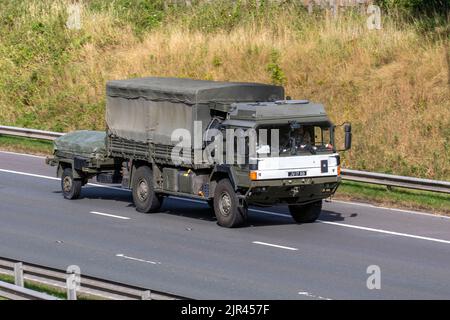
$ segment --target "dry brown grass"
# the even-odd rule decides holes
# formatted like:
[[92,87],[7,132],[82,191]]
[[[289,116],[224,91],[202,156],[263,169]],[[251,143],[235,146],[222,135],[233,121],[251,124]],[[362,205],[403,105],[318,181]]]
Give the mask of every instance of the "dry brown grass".
[[[62,76],[56,80],[47,95],[56,94],[62,90],[71,93],[66,99],[69,110],[60,105],[52,119],[45,109],[37,109],[44,127],[52,128],[55,119],[64,120],[63,129],[104,128],[103,107],[105,82],[109,80],[143,76],[168,76],[218,80],[272,82],[274,76],[266,69],[274,54],[278,57],[275,62],[284,75],[287,95],[324,103],[334,123],[352,121],[354,136],[354,148],[345,155],[344,165],[348,167],[443,179],[450,179],[450,95],[445,44],[443,40],[428,40],[411,25],[398,26],[395,21],[387,19],[381,31],[368,31],[363,20],[352,17],[343,17],[338,20],[318,19],[313,22],[312,18],[294,16],[289,11],[281,15],[275,22],[247,24],[226,31],[204,32],[177,24],[177,19],[172,19],[138,39],[130,28],[121,27],[109,12],[97,13],[85,12],[83,32],[91,37],[66,66]],[[5,115],[6,122],[14,122],[14,117]],[[44,94],[41,101],[49,98]]]

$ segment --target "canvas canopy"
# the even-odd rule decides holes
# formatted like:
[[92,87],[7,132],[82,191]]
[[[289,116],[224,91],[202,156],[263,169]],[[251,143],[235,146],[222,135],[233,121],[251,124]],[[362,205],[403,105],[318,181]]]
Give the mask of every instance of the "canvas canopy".
[[282,87],[278,86],[257,83],[229,82],[212,81],[176,78],[162,78],[149,77],[124,80],[109,81],[107,84],[107,97],[119,97],[127,99],[134,99],[141,98],[154,101],[168,101],[182,103],[190,105],[214,102],[222,102],[269,101],[283,98],[284,92]]
[[106,152],[106,140],[105,142],[106,133],[103,131],[96,131],[82,130],[68,133],[54,140],[54,145],[55,151],[60,152],[70,153],[80,155],[87,157],[94,157],[97,155],[104,155]]
[[284,98],[284,88],[277,86],[254,83],[222,82],[173,78],[137,78],[139,79],[119,80],[107,82],[106,120],[109,134],[129,140],[146,143],[150,142],[169,145],[174,143],[171,138],[175,130],[180,129],[188,130],[192,135],[193,121],[201,121],[205,129],[211,118],[210,109],[215,104],[230,104],[236,102],[247,102],[270,101]]

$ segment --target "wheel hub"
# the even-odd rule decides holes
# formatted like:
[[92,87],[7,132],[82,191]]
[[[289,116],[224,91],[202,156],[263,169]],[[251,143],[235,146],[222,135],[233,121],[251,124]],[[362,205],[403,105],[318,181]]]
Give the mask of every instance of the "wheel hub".
[[147,199],[149,191],[148,185],[146,181],[142,180],[138,185],[137,195],[138,195],[140,201],[144,201]]
[[70,192],[70,191],[72,187],[72,180],[69,176],[65,176],[67,177],[64,177],[63,182],[63,188],[64,192]]
[[231,198],[229,194],[225,192],[223,192],[220,197],[219,206],[220,213],[224,216],[228,216],[231,212],[231,208],[232,206],[231,202],[232,202]]

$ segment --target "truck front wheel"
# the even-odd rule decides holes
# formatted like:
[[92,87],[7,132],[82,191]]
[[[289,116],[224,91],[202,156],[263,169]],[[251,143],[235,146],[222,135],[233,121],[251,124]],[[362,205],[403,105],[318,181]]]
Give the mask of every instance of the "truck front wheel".
[[61,186],[64,198],[69,199],[75,199],[79,198],[81,191],[82,183],[82,179],[74,179],[73,174],[73,172],[71,168],[65,168],[62,175],[61,180]]
[[132,191],[133,201],[135,205],[138,212],[148,213],[158,211],[161,205],[160,200],[154,191],[153,180],[153,175],[152,170],[146,166],[142,166],[137,168],[133,175]]
[[311,223],[317,220],[320,215],[322,207],[322,200],[304,205],[289,205],[289,210],[293,219],[298,223]]
[[221,179],[217,184],[214,194],[214,211],[219,225],[228,228],[237,227],[241,225],[246,221],[247,217],[247,207],[239,207],[239,200],[236,193],[228,179]]

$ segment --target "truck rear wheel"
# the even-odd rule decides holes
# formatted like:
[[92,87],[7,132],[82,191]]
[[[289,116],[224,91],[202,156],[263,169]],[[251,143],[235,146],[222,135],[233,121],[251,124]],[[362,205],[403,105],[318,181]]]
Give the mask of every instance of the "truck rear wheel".
[[69,199],[75,199],[79,198],[81,191],[82,183],[82,179],[74,179],[73,176],[73,172],[71,168],[65,168],[62,175],[61,180],[61,187],[63,194],[64,198]]
[[236,193],[228,179],[221,179],[217,184],[214,194],[214,211],[219,225],[225,227],[229,228],[241,226],[246,221],[247,217],[247,207],[239,207],[239,200]]
[[294,220],[298,223],[311,223],[317,220],[320,215],[322,207],[322,202],[321,200],[319,201],[304,205],[289,205],[289,210]]
[[132,191],[133,201],[136,207],[137,211],[145,213],[155,212],[160,209],[161,203],[159,198],[154,191],[153,180],[153,174],[151,169],[147,166],[141,166],[134,172],[133,177]]

